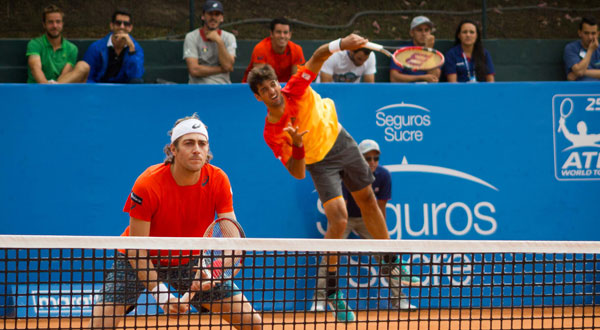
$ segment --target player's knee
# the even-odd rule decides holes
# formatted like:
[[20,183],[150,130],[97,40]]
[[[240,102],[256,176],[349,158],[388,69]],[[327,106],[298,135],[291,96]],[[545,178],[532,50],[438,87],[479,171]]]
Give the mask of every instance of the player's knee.
[[348,223],[347,219],[343,217],[335,217],[335,218],[330,220],[330,225],[342,230],[343,231],[346,227]]
[[357,204],[362,211],[363,208],[376,207],[377,207],[377,200],[372,190],[368,189],[355,196],[355,200]]

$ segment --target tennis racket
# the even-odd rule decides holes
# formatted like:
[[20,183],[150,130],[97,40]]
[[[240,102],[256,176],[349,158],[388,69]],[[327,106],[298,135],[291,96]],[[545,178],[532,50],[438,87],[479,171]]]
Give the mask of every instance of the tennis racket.
[[[573,106],[573,102],[570,98],[566,98],[564,99],[563,99],[560,105],[560,113],[561,119],[569,117],[573,110],[574,104]],[[565,111],[565,104],[568,100],[569,106],[569,110],[567,111]],[[560,125],[559,124],[558,132],[561,132],[562,129]]]
[[426,71],[441,67],[444,63],[445,59],[442,53],[437,50],[431,48],[418,46],[395,47],[385,46],[376,43],[368,42],[365,47],[382,53],[389,57],[391,57],[395,64],[404,69],[415,71]]
[[[203,289],[208,289],[216,282],[233,279],[242,268],[244,251],[240,250],[203,250],[198,262],[199,271],[196,272],[194,280],[205,280],[202,286]],[[241,226],[237,221],[227,218],[221,218],[214,220],[206,230],[203,237],[222,238],[244,238],[245,234]],[[185,293],[181,300],[186,303],[192,300],[197,291],[192,291]]]

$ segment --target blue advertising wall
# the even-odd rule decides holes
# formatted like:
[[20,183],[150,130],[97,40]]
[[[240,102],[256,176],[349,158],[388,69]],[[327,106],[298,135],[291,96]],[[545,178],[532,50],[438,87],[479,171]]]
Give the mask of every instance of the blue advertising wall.
[[[596,240],[599,226],[597,220],[600,172],[600,83],[543,82],[539,83],[454,84],[318,84],[312,85],[321,95],[335,100],[340,122],[358,142],[366,138],[378,140],[382,152],[380,162],[392,172],[393,195],[387,206],[387,222],[393,239],[558,240]],[[233,184],[235,212],[249,237],[322,238],[326,220],[310,179],[294,180],[264,143],[262,132],[266,110],[254,97],[246,85],[236,84],[226,86],[147,85],[133,86],[97,85],[52,86],[34,85],[0,85],[0,148],[3,154],[0,164],[0,234],[113,235],[119,235],[128,223],[128,216],[121,211],[135,178],[147,167],[163,160],[162,147],[169,142],[167,132],[178,118],[197,112],[208,127],[214,164],[224,169]],[[281,309],[289,306],[262,306],[266,309]]]

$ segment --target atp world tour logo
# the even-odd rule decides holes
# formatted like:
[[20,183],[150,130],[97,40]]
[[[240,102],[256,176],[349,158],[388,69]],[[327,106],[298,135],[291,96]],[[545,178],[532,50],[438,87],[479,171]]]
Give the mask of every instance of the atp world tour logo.
[[586,95],[557,95],[553,96],[554,149],[555,175],[558,180],[600,180],[600,94]]

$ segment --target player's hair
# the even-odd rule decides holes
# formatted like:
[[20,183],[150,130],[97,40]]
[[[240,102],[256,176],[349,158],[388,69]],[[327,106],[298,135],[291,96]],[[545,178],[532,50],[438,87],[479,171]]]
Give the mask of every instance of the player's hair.
[[455,35],[455,41],[454,45],[460,45],[461,43],[459,37],[462,26],[467,23],[471,24],[475,26],[477,35],[472,54],[472,59],[475,69],[476,77],[478,81],[485,81],[485,78],[488,73],[488,71],[483,43],[481,39],[481,31],[477,23],[472,20],[466,19],[461,21],[458,25]]
[[273,19],[270,23],[270,31],[274,31],[275,27],[275,25],[279,24],[284,25],[288,25],[290,28],[291,31],[291,24],[289,20],[285,18],[281,17],[282,18],[277,18]]
[[43,9],[42,18],[43,23],[45,23],[47,14],[53,13],[57,13],[61,14],[61,16],[64,20],[64,13],[60,8],[55,5],[51,4]]
[[[166,155],[164,162],[164,164],[173,164],[174,162],[174,156],[170,150],[171,144],[167,144],[163,149],[163,150]],[[172,136],[173,130],[177,125],[183,121],[190,119],[195,119],[200,120],[200,119],[197,113],[195,113],[190,116],[178,119],[173,126],[173,128],[167,132],[169,137]],[[209,149],[209,151],[207,155],[206,163],[209,163],[213,156]],[[181,137],[172,142],[172,143],[177,149],[178,145],[178,144]]]
[[598,25],[597,21],[595,18],[588,16],[586,16],[582,18],[582,20],[579,25],[579,30],[582,30],[583,28],[583,24],[587,24],[591,26],[593,26]]
[[275,70],[268,64],[263,64],[265,65],[260,65],[256,66],[249,72],[247,81],[252,91],[256,94],[258,94],[258,86],[265,81],[278,80]]
[[117,15],[121,15],[128,16],[130,20],[131,23],[133,23],[133,18],[131,13],[132,12],[125,8],[117,8],[113,13],[111,18],[111,22],[115,23],[116,17]]
[[359,51],[364,53],[365,55],[369,56],[372,51],[371,49],[363,47],[364,48],[360,48],[354,51],[354,53],[359,52]]

